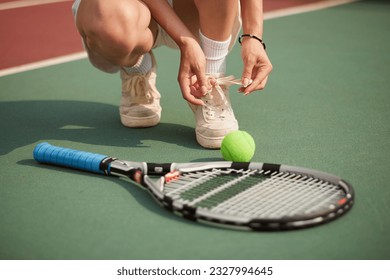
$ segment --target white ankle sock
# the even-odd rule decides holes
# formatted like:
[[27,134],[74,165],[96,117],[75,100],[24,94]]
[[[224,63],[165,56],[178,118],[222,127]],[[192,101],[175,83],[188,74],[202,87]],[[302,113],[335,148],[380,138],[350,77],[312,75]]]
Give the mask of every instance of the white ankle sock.
[[226,73],[226,57],[228,53],[228,49],[231,41],[231,36],[225,41],[215,41],[204,36],[200,30],[199,31],[200,39],[202,48],[206,57],[206,73],[209,74]]
[[130,67],[123,67],[127,73],[147,73],[152,67],[152,59],[150,53],[146,53],[140,57],[136,64]]

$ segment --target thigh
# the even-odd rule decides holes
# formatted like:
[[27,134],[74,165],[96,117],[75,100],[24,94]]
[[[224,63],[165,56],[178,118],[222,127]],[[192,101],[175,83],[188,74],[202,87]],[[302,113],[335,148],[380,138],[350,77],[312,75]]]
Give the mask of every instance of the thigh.
[[76,19],[76,25],[83,39],[86,50],[93,65],[102,70],[107,71],[102,64],[107,64],[107,67],[113,66],[130,66],[135,64],[139,56],[149,51],[153,45],[154,41],[154,34],[150,11],[143,2],[136,0],[118,0],[114,1],[100,0],[82,0],[77,10]]

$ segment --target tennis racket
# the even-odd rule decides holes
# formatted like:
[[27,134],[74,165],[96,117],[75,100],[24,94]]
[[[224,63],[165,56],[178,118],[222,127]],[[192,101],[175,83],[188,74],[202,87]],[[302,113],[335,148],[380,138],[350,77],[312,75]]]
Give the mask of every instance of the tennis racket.
[[297,229],[322,224],[333,220],[341,216],[351,208],[354,200],[354,194],[352,186],[337,176],[315,170],[285,165],[250,162],[230,162],[224,161],[214,162],[173,163],[161,164],[126,161],[103,155],[54,146],[47,143],[40,143],[34,148],[33,156],[37,162],[57,165],[106,175],[126,177],[146,188],[153,197],[165,208],[190,220],[226,227],[253,230],[278,230]]

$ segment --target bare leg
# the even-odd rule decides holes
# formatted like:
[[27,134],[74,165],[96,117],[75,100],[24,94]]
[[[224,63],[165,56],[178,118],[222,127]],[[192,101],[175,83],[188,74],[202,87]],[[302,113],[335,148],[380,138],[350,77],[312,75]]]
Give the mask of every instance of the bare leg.
[[198,34],[199,28],[203,34],[209,38],[218,41],[225,41],[231,34],[233,23],[238,11],[238,0],[182,0],[178,1],[176,0],[173,4],[175,11],[186,25],[193,33],[196,37]]
[[104,71],[109,72],[113,72],[123,66],[131,66],[135,64],[141,55],[150,51],[153,45],[156,31],[156,24],[151,18],[149,10],[141,1],[135,0],[118,0],[114,1],[94,0],[83,0],[79,7],[76,20],[76,24],[79,31],[84,40],[87,51],[92,64]]
[[226,69],[225,63],[232,37],[233,28],[238,12],[238,0],[180,0],[174,2],[174,9],[179,16],[186,25],[198,39],[206,58],[206,73],[212,77],[216,78],[217,85],[213,87],[210,93],[203,96],[202,100],[208,105],[204,106],[198,106],[189,104],[195,115],[196,125],[195,131],[197,140],[200,145],[207,148],[220,148],[223,137],[230,132],[238,129],[238,123],[235,117],[229,101],[228,92],[228,86],[224,85],[219,85],[218,78],[223,77]]
[[206,73],[213,74],[224,75],[226,68],[226,59],[231,41],[232,30],[238,13],[238,0],[182,0],[174,2],[174,8],[176,12],[182,19],[187,26],[198,39],[206,57]]

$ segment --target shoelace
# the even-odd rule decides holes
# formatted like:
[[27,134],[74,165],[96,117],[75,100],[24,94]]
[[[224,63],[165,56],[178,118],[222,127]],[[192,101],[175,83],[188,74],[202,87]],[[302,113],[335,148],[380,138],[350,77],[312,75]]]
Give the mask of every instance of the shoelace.
[[238,85],[242,85],[241,80],[239,79],[234,79],[236,78],[232,75],[229,76],[217,78],[216,79],[218,85],[224,85],[229,86],[234,84]]
[[137,75],[128,78],[124,81],[124,85],[123,85],[126,89],[126,93],[130,95],[131,102],[134,103],[140,104],[151,103],[152,101],[152,96],[149,91],[148,78],[146,74],[138,73],[137,74]]
[[[221,86],[230,86],[235,84],[236,85],[242,85],[241,81],[238,79],[234,79],[236,78],[232,75],[224,77],[216,78],[216,83],[214,87],[216,90],[216,91],[223,102],[223,104],[226,104],[227,102],[227,98],[226,100],[225,94]],[[210,92],[206,94],[205,98],[212,99],[213,99],[213,96],[211,96],[211,90]]]
[[[216,83],[213,87],[216,91],[211,91],[207,93],[203,99],[205,102],[206,115],[207,115],[209,120],[222,119],[222,121],[225,117],[225,112],[230,106],[229,102],[221,86],[225,86],[228,87],[232,85],[242,85],[241,80],[237,79],[232,75],[226,77],[216,78]],[[222,102],[218,103],[218,98]],[[213,92],[213,95],[210,93]],[[214,101],[217,100],[217,102]]]

